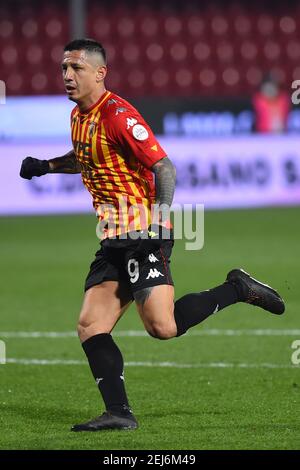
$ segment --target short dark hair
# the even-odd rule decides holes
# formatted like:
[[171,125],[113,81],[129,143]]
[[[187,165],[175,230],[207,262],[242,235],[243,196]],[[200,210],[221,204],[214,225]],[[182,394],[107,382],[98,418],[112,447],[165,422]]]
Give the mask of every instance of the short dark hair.
[[92,39],[84,38],[80,39],[76,39],[70,42],[65,46],[64,51],[64,52],[68,51],[79,50],[84,50],[90,53],[97,53],[102,55],[105,64],[106,62],[106,52],[103,46],[98,42]]

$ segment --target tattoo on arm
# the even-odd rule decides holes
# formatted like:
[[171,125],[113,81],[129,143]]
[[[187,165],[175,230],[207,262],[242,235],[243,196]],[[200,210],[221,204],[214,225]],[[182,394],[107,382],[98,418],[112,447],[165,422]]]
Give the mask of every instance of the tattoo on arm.
[[49,173],[67,173],[72,174],[79,173],[81,172],[81,168],[79,163],[76,158],[76,156],[73,150],[69,151],[66,155],[49,160]]
[[138,291],[133,294],[134,296],[135,301],[139,304],[143,306],[146,301],[149,297],[153,289],[153,287],[148,287],[150,288],[145,288]]
[[167,156],[156,163],[152,168],[152,170],[155,174],[156,199],[156,203],[160,205],[164,204],[170,207],[172,203],[174,194],[176,178],[176,171],[174,166]]

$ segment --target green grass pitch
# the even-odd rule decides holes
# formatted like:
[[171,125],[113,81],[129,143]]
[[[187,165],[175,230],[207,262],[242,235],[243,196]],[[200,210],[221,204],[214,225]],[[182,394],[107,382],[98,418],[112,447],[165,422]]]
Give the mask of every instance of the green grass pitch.
[[[300,365],[291,365],[292,341],[300,339],[299,292],[299,246],[300,208],[274,209],[210,212],[205,214],[205,246],[200,252],[184,251],[184,241],[177,241],[171,263],[177,298],[186,293],[200,291],[221,283],[231,268],[242,267],[280,291],[286,301],[286,313],[279,317],[244,304],[238,304],[216,314],[181,338],[161,341],[145,336],[126,336],[122,332],[141,331],[143,327],[133,306],[127,311],[116,329],[116,340],[122,351],[126,362],[125,375],[130,402],[141,427],[133,432],[70,433],[70,425],[91,418],[102,412],[102,403],[76,336],[50,337],[19,337],[17,332],[74,332],[81,303],[83,282],[98,243],[95,234],[95,218],[91,215],[0,218],[1,265],[0,338],[6,345],[8,363],[0,365],[1,449],[265,449],[298,449],[300,441],[299,413],[300,397]],[[32,359],[46,360],[46,364],[32,363]]]

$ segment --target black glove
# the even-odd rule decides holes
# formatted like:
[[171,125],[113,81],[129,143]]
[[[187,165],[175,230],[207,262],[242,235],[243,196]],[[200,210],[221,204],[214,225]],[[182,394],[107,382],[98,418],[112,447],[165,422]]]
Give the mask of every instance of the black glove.
[[166,227],[159,224],[151,224],[148,228],[146,232],[142,231],[141,234],[141,240],[139,244],[137,249],[138,253],[142,256],[146,256],[150,253],[159,250],[160,248],[166,240],[174,240],[173,230],[170,225],[170,227]]
[[34,158],[30,157],[26,157],[22,162],[22,164],[20,172],[20,176],[23,178],[31,180],[32,176],[39,176],[37,177],[47,174],[49,171],[49,162],[46,160],[41,160]]

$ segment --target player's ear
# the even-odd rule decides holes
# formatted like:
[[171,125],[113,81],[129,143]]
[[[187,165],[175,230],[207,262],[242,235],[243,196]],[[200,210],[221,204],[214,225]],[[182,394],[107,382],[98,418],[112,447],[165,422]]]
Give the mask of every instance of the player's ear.
[[103,81],[107,73],[107,67],[103,65],[98,67],[96,75],[96,81],[97,83]]

